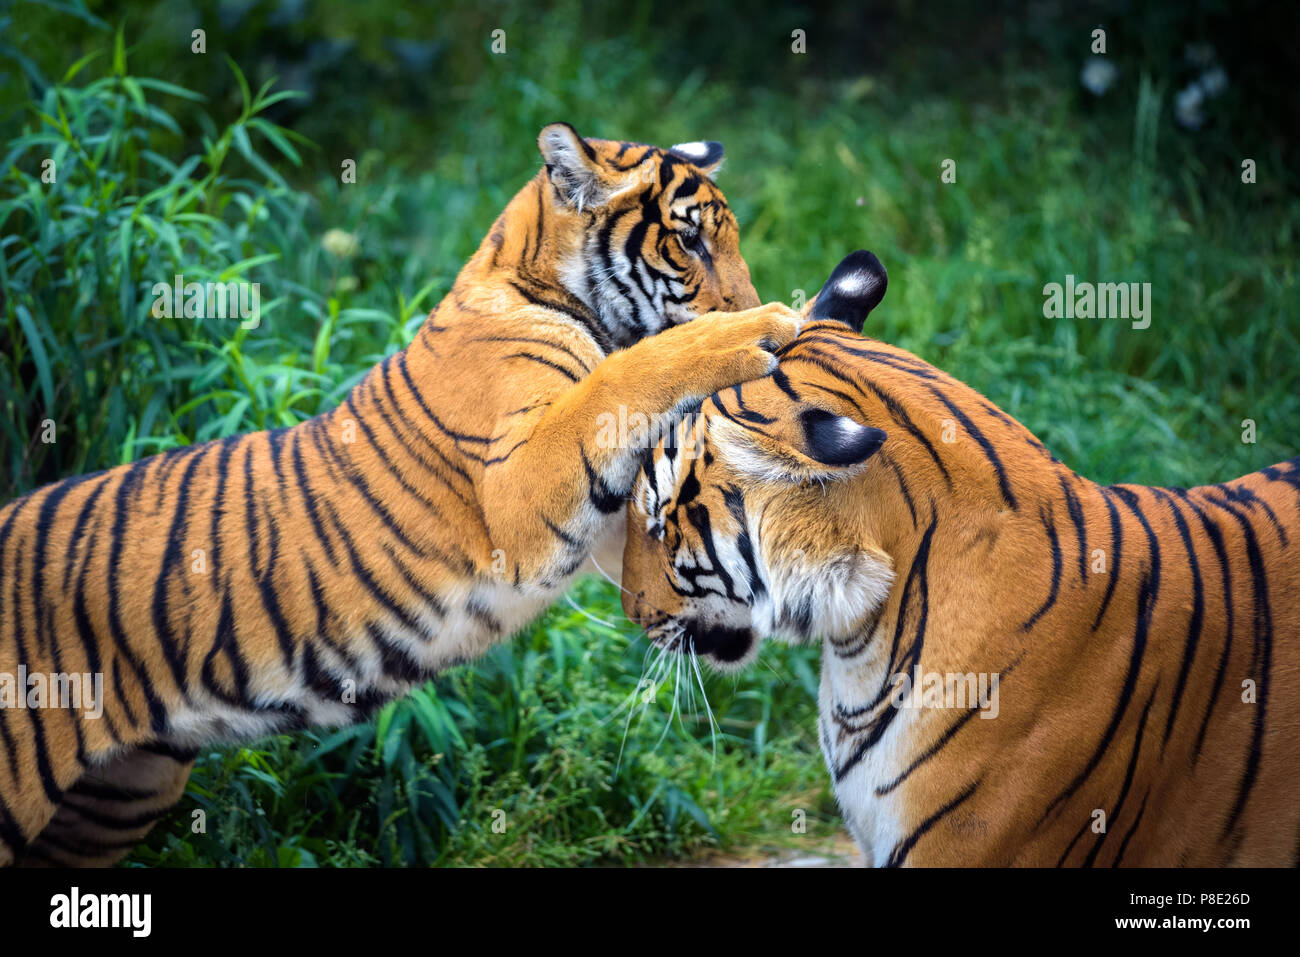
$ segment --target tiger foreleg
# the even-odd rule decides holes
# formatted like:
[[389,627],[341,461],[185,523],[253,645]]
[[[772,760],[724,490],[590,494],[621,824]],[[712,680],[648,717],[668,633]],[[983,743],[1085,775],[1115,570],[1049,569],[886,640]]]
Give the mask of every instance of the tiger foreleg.
[[[738,313],[713,313],[668,330],[604,358],[589,375],[553,401],[511,456],[485,470],[479,494],[494,546],[502,550],[520,585],[554,589],[587,562],[611,515],[620,511],[629,493],[644,450],[654,442],[649,429],[630,430],[616,442],[601,434],[602,420],[641,421],[662,427],[683,416],[690,405],[719,391],[769,374],[776,367],[775,351],[794,339],[798,331],[798,315],[782,304],[771,304]],[[531,506],[521,519],[520,502]]]

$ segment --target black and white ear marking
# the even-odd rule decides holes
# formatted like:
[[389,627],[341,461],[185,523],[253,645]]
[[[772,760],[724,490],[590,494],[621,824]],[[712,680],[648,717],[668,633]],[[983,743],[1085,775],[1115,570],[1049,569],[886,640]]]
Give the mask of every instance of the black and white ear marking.
[[877,257],[869,251],[859,250],[849,255],[837,266],[818,293],[810,317],[816,320],[831,320],[841,322],[860,332],[868,315],[881,301],[887,289],[887,272]]
[[575,207],[580,211],[586,206],[596,205],[602,200],[599,173],[600,161],[594,149],[567,123],[560,122],[547,125],[539,133],[538,146],[546,165],[549,177],[564,202]]
[[801,413],[800,417],[808,456],[819,463],[840,467],[856,465],[866,460],[880,448],[888,434],[877,428],[864,425],[847,416],[839,416],[823,409],[808,409]]
[[722,143],[715,141],[697,141],[673,145],[669,150],[670,154],[697,167],[712,179],[720,168],[724,158],[724,149]]

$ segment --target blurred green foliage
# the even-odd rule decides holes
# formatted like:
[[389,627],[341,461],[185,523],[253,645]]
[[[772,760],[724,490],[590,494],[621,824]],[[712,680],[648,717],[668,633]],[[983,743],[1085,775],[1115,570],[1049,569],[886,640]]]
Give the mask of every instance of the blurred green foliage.
[[[0,402],[0,495],[195,440],[297,421],[336,403],[372,363],[407,342],[507,200],[537,167],[536,130],[560,118],[587,134],[660,143],[720,138],[729,153],[720,181],[742,225],[742,247],[764,299],[810,294],[844,253],[871,247],[890,270],[890,292],[866,332],[906,347],[970,383],[1034,430],[1066,463],[1098,480],[1185,484],[1226,479],[1296,454],[1300,399],[1295,251],[1300,216],[1287,105],[1258,71],[1294,62],[1275,8],[1250,6],[1236,23],[1225,5],[1104,5],[1085,14],[1061,3],[938,13],[928,5],[780,5],[741,24],[717,6],[665,12],[661,5],[444,5],[268,3],[15,4],[2,17],[0,104]],[[135,864],[349,865],[374,863],[563,864],[642,861],[722,846],[791,843],[791,810],[806,809],[814,837],[837,827],[815,739],[815,649],[767,649],[760,667],[739,679],[704,679],[719,727],[716,747],[694,683],[672,678],[636,699],[647,651],[605,583],[587,582],[520,637],[353,728],[283,737],[202,755],[185,802],[130,859]],[[190,279],[241,276],[262,283],[262,324],[152,318],[150,288],[180,272]],[[1134,331],[1127,321],[1045,319],[1042,288],[1072,273],[1081,280],[1151,282],[1152,327]],[[1231,84],[1195,133],[1171,120],[1171,97],[1187,80],[1186,45],[1211,41]],[[1107,27],[1118,78],[1103,97],[1084,91],[1078,77],[1098,21]],[[355,251],[321,244],[331,228],[357,238]],[[207,30],[207,54],[190,53],[191,29]],[[808,54],[789,52],[794,29],[806,29]],[[1244,418],[1257,421],[1258,444],[1240,442]],[[1254,158],[1259,181],[1242,184],[1240,161]],[[356,184],[339,182],[344,159],[358,161]],[[46,417],[57,423],[58,443],[38,441]],[[208,812],[207,833],[190,833],[195,808]],[[489,52],[495,28],[506,29],[506,54]],[[56,160],[57,182],[42,182],[42,160]],[[945,159],[956,161],[956,183],[939,180]],[[625,736],[626,701],[640,703]]]

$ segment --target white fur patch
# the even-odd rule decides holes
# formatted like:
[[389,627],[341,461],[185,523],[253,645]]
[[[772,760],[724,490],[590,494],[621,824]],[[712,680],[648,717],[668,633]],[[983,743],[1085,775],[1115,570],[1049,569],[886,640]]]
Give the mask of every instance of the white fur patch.
[[[854,549],[831,554],[814,562],[798,558],[792,563],[774,565],[767,556],[765,562],[770,600],[762,609],[764,620],[755,615],[755,624],[759,630],[777,637],[799,640],[809,637],[844,639],[854,637],[887,600],[895,578],[889,559],[884,553],[863,551]],[[808,635],[793,635],[780,626],[781,611],[803,607],[812,609]]]
[[685,143],[677,144],[671,147],[672,152],[678,153],[690,158],[701,160],[707,157],[709,153],[709,148],[707,144],[701,141],[694,141]]
[[[897,791],[881,796],[875,793],[877,787],[888,786],[902,770],[901,761],[907,753],[917,712],[904,710],[898,714],[877,743],[833,788],[844,820],[869,865],[878,867],[886,864],[893,849],[906,837],[905,814]],[[887,642],[877,633],[865,654],[851,661],[842,660],[829,645],[823,648],[819,704],[820,723],[826,728],[836,704],[851,710],[868,702],[879,683],[879,674],[887,665]],[[855,735],[838,742],[838,734],[829,740],[824,732],[821,736],[823,752],[832,776],[858,745]]]
[[694,164],[703,167],[711,179],[715,177],[717,172],[722,168],[723,156],[719,149],[716,160],[709,166],[710,161],[715,154],[709,143],[698,141],[693,141],[674,145],[670,148],[670,152],[679,156]]
[[871,274],[863,272],[852,272],[836,280],[834,292],[848,296],[854,296],[867,295],[879,281],[877,277]]

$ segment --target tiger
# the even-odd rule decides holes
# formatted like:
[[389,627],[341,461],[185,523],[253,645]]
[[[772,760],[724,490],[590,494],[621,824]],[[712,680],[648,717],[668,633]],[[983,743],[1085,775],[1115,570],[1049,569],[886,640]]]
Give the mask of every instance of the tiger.
[[[722,388],[771,373],[777,349],[793,340],[799,316],[783,304],[761,305],[740,251],[738,224],[714,178],[724,154],[712,140],[667,148],[580,136],[570,124],[555,123],[538,135],[543,167],[511,200],[408,346],[375,365],[336,408],[295,425],[178,448],[110,470],[54,482],[4,507],[0,520],[0,864],[107,865],[123,857],[180,798],[199,747],[304,728],[352,723],[443,670],[477,656],[543,612],[601,547],[621,555],[622,509],[650,436],[598,442],[599,418],[624,404],[667,421]],[[74,694],[42,702],[34,676],[46,684],[94,675],[81,710]]]
[[1300,544],[1300,456],[1225,483],[1191,488],[1096,484],[1063,465],[1028,429],[974,390],[901,348],[860,334],[888,282],[878,258],[860,250],[841,263],[812,303],[807,322],[771,376],[716,393],[646,453],[629,507],[622,579],[624,611],[659,646],[731,672],[754,660],[763,636],[794,643],[820,641],[819,738],[836,799],[865,864],[873,866],[1275,866],[1299,863],[1300,848],[1300,563],[1289,547]]

